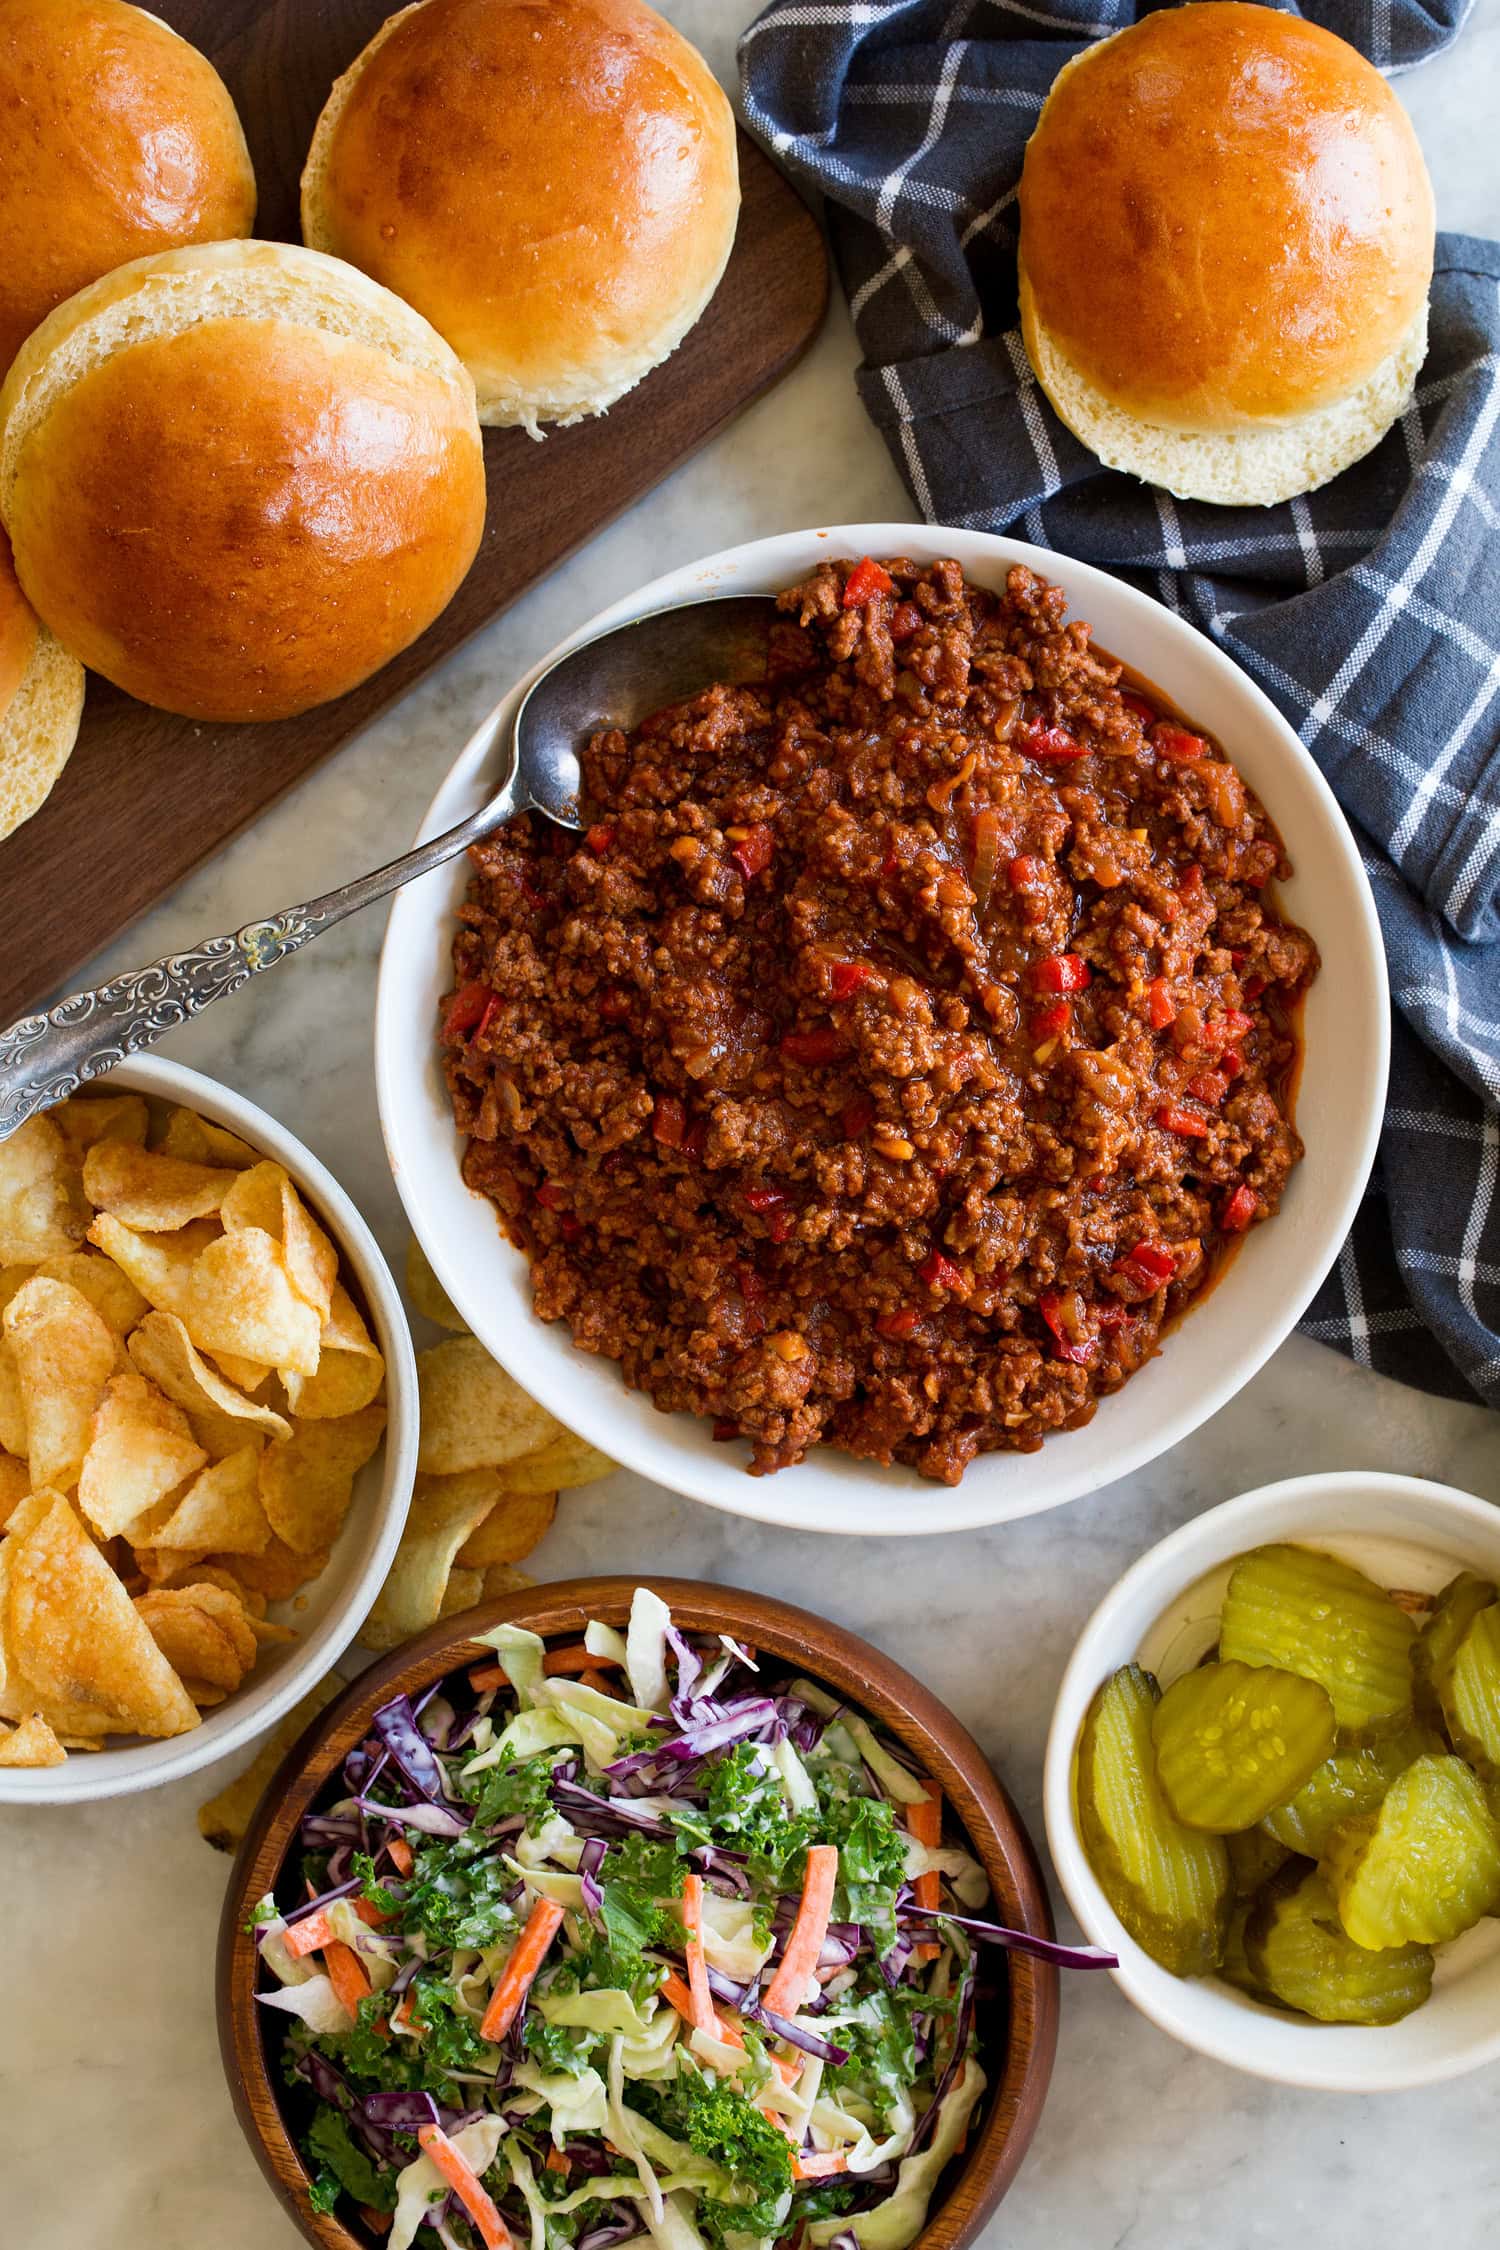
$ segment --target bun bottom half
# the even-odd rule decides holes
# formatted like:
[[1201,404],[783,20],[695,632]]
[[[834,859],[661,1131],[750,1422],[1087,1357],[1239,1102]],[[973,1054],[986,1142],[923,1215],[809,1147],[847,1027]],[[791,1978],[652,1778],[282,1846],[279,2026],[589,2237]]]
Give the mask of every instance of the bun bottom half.
[[75,743],[84,706],[85,671],[44,627],[37,632],[27,667],[9,703],[0,712],[0,839],[9,835],[40,808],[63,769]]
[[1241,429],[1197,431],[1160,424],[1135,416],[1108,398],[1080,372],[1037,317],[1034,299],[1023,269],[1020,282],[1021,325],[1027,355],[1038,382],[1060,419],[1107,466],[1168,490],[1176,498],[1239,506],[1269,506],[1314,491],[1370,452],[1410,404],[1427,347],[1427,307],[1425,302],[1394,350],[1347,397],[1309,413]]

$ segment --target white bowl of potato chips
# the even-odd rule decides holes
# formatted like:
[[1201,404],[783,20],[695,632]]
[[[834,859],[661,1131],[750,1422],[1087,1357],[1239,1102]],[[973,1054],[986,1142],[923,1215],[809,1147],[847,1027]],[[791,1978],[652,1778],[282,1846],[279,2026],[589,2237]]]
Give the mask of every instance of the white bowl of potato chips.
[[416,1470],[416,1365],[398,1293],[374,1239],[349,1198],[317,1158],[253,1103],[193,1071],[153,1058],[134,1061],[0,1143],[0,1801],[72,1801],[121,1794],[180,1777],[255,1739],[321,1680],[360,1627],[396,1553]]

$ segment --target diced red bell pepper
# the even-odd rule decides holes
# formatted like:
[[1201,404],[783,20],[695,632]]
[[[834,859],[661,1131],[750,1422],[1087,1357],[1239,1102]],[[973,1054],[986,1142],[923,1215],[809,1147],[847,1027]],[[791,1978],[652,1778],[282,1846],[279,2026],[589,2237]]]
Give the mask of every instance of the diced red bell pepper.
[[855,565],[845,583],[842,595],[842,606],[846,609],[864,606],[878,594],[895,592],[894,581],[885,569],[869,557],[864,557]]
[[791,1060],[806,1065],[827,1064],[837,1059],[844,1052],[842,1038],[833,1026],[824,1026],[805,1031],[793,1031],[783,1034],[779,1042],[780,1051]]
[[1252,1004],[1263,996],[1266,989],[1266,980],[1260,976],[1251,976],[1242,986],[1243,997]]
[[846,1139],[851,1140],[861,1139],[875,1119],[875,1104],[866,1097],[859,1097],[842,1108],[840,1115],[841,1128]]
[[1187,1110],[1176,1104],[1168,1102],[1159,1106],[1154,1115],[1154,1122],[1160,1127],[1182,1137],[1195,1138],[1206,1137],[1210,1130],[1210,1121],[1198,1113]]
[[459,989],[450,1003],[442,1023],[442,1037],[449,1042],[468,1039],[479,1027],[491,1010],[491,1003],[498,1005],[497,997],[483,981],[470,981]]
[[1089,753],[1087,747],[1065,729],[1058,726],[1044,726],[1034,721],[1015,738],[1017,747],[1025,754],[1044,762],[1068,762],[1085,758]]
[[560,1185],[549,1180],[539,1185],[535,1192],[535,1201],[544,1208],[555,1211],[564,1208],[566,1203],[566,1193]]
[[1175,1021],[1178,1011],[1167,980],[1159,977],[1149,981],[1146,992],[1147,1016],[1152,1029],[1159,1031],[1165,1029]]
[[738,1426],[733,1420],[720,1418],[714,1422],[712,1428],[712,1438],[714,1442],[730,1442],[739,1436]]
[[1253,1019],[1241,1010],[1229,1009],[1213,1017],[1204,1025],[1200,1043],[1211,1053],[1220,1053],[1254,1029]]
[[1166,1244],[1144,1242],[1134,1246],[1115,1261],[1115,1269],[1128,1268],[1157,1285],[1170,1279],[1176,1274],[1177,1256]]
[[1081,956],[1076,954],[1064,954],[1035,961],[1030,966],[1030,977],[1035,990],[1050,993],[1069,993],[1085,989],[1091,982],[1091,971]]
[[1086,1365],[1091,1364],[1097,1353],[1097,1338],[1089,1338],[1079,1341],[1070,1336],[1062,1321],[1061,1314],[1062,1299],[1058,1291],[1045,1291],[1038,1297],[1038,1308],[1054,1339],[1052,1356],[1072,1363]]
[[1233,1079],[1243,1074],[1245,1067],[1244,1057],[1237,1048],[1230,1048],[1225,1050],[1219,1060],[1220,1071],[1228,1078]]
[[1060,999],[1035,1012],[1031,1020],[1031,1029],[1033,1036],[1039,1043],[1051,1038],[1058,1038],[1069,1028],[1072,1018],[1071,1003],[1064,999]]
[[830,983],[833,998],[838,1002],[851,997],[871,981],[875,973],[871,964],[855,961],[835,961],[830,969]]
[[1008,865],[1008,879],[1013,889],[1022,891],[1034,885],[1043,873],[1042,861],[1033,855],[1020,855],[1011,859]]
[[1238,1232],[1246,1230],[1259,1211],[1260,1201],[1256,1193],[1243,1182],[1234,1189],[1221,1210],[1219,1223],[1224,1232]]
[[708,1131],[708,1120],[701,1116],[692,1120],[683,1136],[682,1147],[684,1154],[695,1160],[701,1158],[705,1150]]
[[876,1317],[875,1327],[878,1334],[890,1340],[905,1340],[915,1331],[919,1315],[914,1307],[903,1307],[894,1312]]
[[584,1231],[582,1224],[574,1214],[563,1212],[559,1217],[559,1230],[566,1241],[573,1242],[579,1239]]
[[1152,747],[1159,756],[1176,761],[1186,761],[1202,758],[1208,754],[1208,746],[1203,738],[1167,720],[1160,720],[1150,728],[1150,740]]
[[1228,1082],[1221,1072],[1204,1070],[1187,1080],[1185,1090],[1194,1099],[1209,1107],[1214,1107],[1223,1100],[1228,1090]]
[[610,851],[615,839],[616,830],[614,824],[593,824],[586,832],[585,840],[591,852],[597,857],[603,857]]
[[789,1238],[793,1230],[795,1222],[793,1213],[785,1210],[773,1212],[767,1221],[767,1229],[770,1241],[778,1245],[785,1243]]
[[1121,701],[1125,708],[1130,712],[1148,728],[1156,723],[1160,715],[1153,705],[1144,697],[1132,690],[1121,689]]
[[753,1212],[764,1213],[775,1209],[786,1201],[785,1191],[768,1186],[747,1188],[745,1195],[746,1206]]
[[756,823],[748,828],[744,836],[733,844],[731,855],[746,879],[751,879],[763,872],[770,865],[774,852],[774,833],[766,823]]
[[893,642],[902,643],[914,636],[922,625],[922,613],[915,603],[901,600],[893,609],[889,626],[890,635]]
[[656,1098],[653,1109],[652,1128],[653,1138],[664,1147],[677,1147],[681,1145],[686,1127],[686,1115],[685,1106],[681,1099],[672,1095],[661,1095]]
[[741,1295],[748,1300],[756,1300],[766,1295],[768,1286],[764,1278],[754,1266],[741,1262],[734,1267]]
[[1178,879],[1177,890],[1184,896],[1194,895],[1202,891],[1205,887],[1202,869],[1195,862],[1182,869]]
[[933,1249],[917,1268],[918,1278],[928,1287],[949,1292],[966,1291],[967,1282],[962,1270],[937,1249]]
[[1113,1333],[1126,1326],[1132,1316],[1124,1305],[1116,1301],[1105,1305],[1098,1311],[1098,1326],[1103,1333]]

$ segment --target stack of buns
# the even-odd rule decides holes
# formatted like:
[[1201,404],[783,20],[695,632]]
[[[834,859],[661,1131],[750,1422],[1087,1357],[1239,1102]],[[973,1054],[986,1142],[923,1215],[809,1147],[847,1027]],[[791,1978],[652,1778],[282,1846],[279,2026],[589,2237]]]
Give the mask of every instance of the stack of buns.
[[641,0],[419,0],[386,22],[328,96],[302,180],[306,248],[250,240],[256,183],[234,103],[210,63],[173,31],[126,0],[0,0],[0,522],[9,538],[0,575],[0,834],[37,807],[76,734],[84,664],[142,701],[201,721],[281,720],[354,688],[418,637],[450,601],[480,546],[487,498],[480,421],[527,427],[602,412],[675,347],[711,298],[732,247],[738,205],[735,130],[728,102],[693,48]]

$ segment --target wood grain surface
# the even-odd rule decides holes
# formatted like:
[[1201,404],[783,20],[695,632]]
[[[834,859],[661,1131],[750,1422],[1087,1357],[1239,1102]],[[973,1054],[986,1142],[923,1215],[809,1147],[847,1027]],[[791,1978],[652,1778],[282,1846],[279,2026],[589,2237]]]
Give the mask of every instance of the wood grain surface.
[[[576,1642],[590,1617],[623,1628],[635,1582],[626,1576],[540,1585],[444,1621],[371,1667],[316,1719],[286,1756],[255,1813],[231,1874],[218,1940],[217,2007],[221,2053],[239,2121],[264,2172],[302,2233],[319,2250],[378,2250],[380,2239],[356,2221],[310,2210],[306,2171],[283,2106],[288,2099],[274,2064],[285,2020],[256,2004],[257,1954],[243,1928],[257,1900],[272,1889],[286,1902],[298,1824],[347,1752],[366,1736],[374,1710],[399,1692],[414,1694],[451,1670],[491,1653],[470,1637],[506,1622]],[[1055,1934],[1036,1854],[1015,1807],[967,1730],[918,1681],[869,1643],[801,1609],[752,1592],[653,1576],[651,1583],[686,1630],[730,1633],[817,1680],[874,1718],[941,1788],[949,1820],[985,1867],[1000,1922],[1047,1938]],[[980,2051],[989,2079],[977,2128],[944,2176],[916,2250],[963,2250],[993,2213],[1017,2172],[1041,2115],[1055,2054],[1059,1997],[1058,1970],[1020,1953],[1006,1954],[1008,2007],[978,2021]]]
[[[293,720],[233,727],[191,722],[146,708],[92,676],[79,744],[43,810],[0,845],[0,1025],[48,999],[99,948],[539,578],[663,478],[789,368],[816,334],[827,301],[827,263],[818,226],[789,186],[741,133],[742,212],[734,253],[711,307],[675,354],[604,416],[534,441],[518,429],[485,432],[489,519],[477,560],[450,607],[410,649],[353,693]],[[312,128],[330,85],[390,11],[391,0],[153,0],[154,11],[199,45],[221,70],[237,102],[254,159],[260,194],[259,235],[298,240],[297,183]],[[273,896],[258,904],[267,913],[294,902]]]

